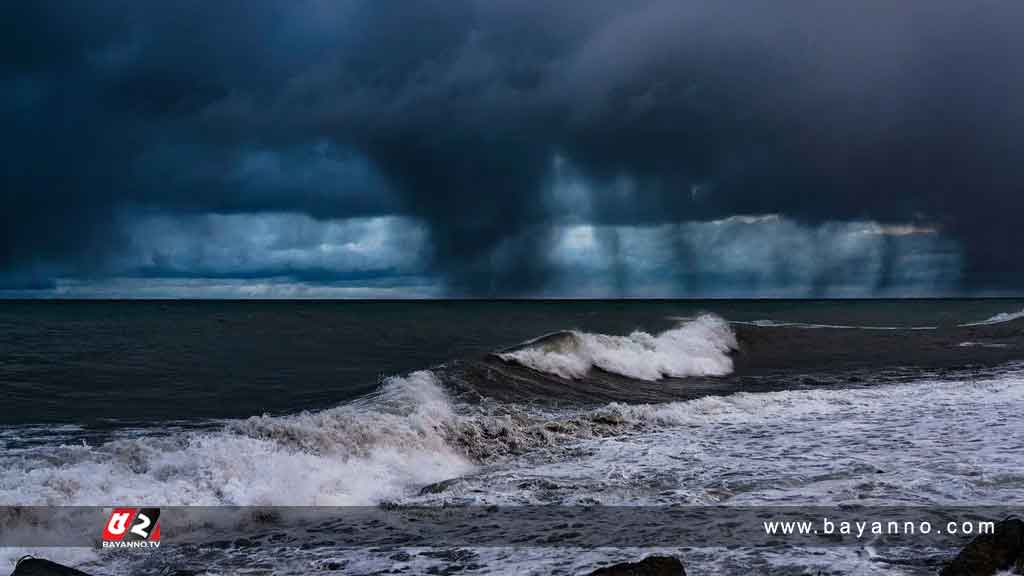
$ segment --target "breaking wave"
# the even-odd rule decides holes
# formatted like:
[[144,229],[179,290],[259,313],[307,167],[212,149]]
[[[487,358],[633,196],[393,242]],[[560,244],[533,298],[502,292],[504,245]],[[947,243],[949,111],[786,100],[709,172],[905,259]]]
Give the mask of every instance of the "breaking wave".
[[475,464],[445,441],[445,431],[456,418],[451,401],[432,372],[423,371],[388,379],[376,394],[326,411],[277,417],[261,416],[227,423],[223,428],[211,431],[196,431],[120,439],[98,445],[63,445],[0,458],[0,504],[108,505],[112,502],[133,502],[175,505],[367,505],[402,496],[408,488],[471,472]]
[[718,316],[707,314],[685,322],[674,328],[656,335],[636,330],[628,336],[619,336],[572,331],[560,332],[526,343],[516,349],[498,354],[501,359],[567,379],[580,379],[594,368],[631,378],[652,381],[666,377],[719,376],[730,374],[734,368],[730,353],[737,349],[736,338],[727,322]]
[[1024,317],[1024,310],[1010,313],[1000,313],[982,321],[964,324],[959,325],[963,327],[981,326],[999,324],[1015,321]]
[[[416,494],[425,486],[474,473],[484,466],[540,448],[558,451],[575,440],[611,436],[655,427],[687,425],[709,419],[746,419],[779,411],[819,413],[842,402],[822,404],[815,399],[831,397],[832,392],[746,393],[681,402],[638,404],[592,403],[550,405],[523,401],[513,393],[506,403],[483,388],[461,388],[460,372],[448,365],[386,379],[376,393],[326,410],[282,416],[259,416],[217,423],[216,427],[137,430],[102,441],[73,426],[57,429],[24,427],[3,431],[0,438],[19,448],[0,452],[0,505],[108,505],[119,502],[172,506],[365,505],[399,501]],[[739,346],[729,323],[715,315],[701,315],[657,335],[638,331],[622,337],[573,331],[547,335],[496,355],[502,359],[479,364],[486,373],[468,372],[487,384],[521,391],[534,380],[555,382],[556,388],[539,387],[560,398],[567,382],[531,370],[575,381],[594,369],[648,382],[670,377],[727,375],[733,371],[732,353]],[[571,387],[592,395],[590,388],[574,382]],[[641,382],[626,382],[627,389],[644,387]],[[651,387],[671,387],[666,382]]]
[[546,412],[519,405],[493,403],[471,404],[458,402],[443,386],[438,373],[426,370],[387,379],[377,393],[330,409],[285,416],[259,416],[224,423],[217,428],[197,430],[176,429],[164,434],[138,432],[91,446],[84,438],[66,440],[56,445],[35,445],[0,455],[0,505],[107,506],[116,501],[168,506],[357,506],[399,501],[432,484],[472,473],[479,465],[573,439],[611,435],[623,431],[622,422],[601,413],[578,411]]
[[[134,437],[95,446],[32,447],[17,454],[0,454],[0,502],[22,504],[85,504],[212,505],[367,504],[383,502],[437,505],[652,505],[737,503],[761,505],[866,502],[1005,502],[1020,499],[1020,471],[1006,455],[1018,446],[997,439],[1019,437],[1019,413],[1024,397],[1020,366],[990,378],[948,381],[925,378],[906,383],[858,388],[747,392],[657,404],[611,403],[600,407],[544,411],[523,405],[464,404],[445,389],[443,368],[388,379],[376,394],[328,410],[280,417],[263,416],[229,422],[216,431],[175,432],[165,437]],[[237,521],[243,530],[264,532],[266,527],[245,514],[205,517],[199,509],[189,529],[206,542]],[[45,549],[46,556],[76,564],[98,559],[94,549]],[[47,517],[34,530],[56,542],[64,526]],[[295,572],[293,564],[309,567],[309,557],[276,559],[282,572]],[[0,550],[0,561],[12,562],[25,550]],[[482,463],[536,448],[530,457]],[[508,558],[498,558],[492,564],[503,567]],[[392,558],[382,558],[379,565],[393,565]],[[347,552],[329,551],[332,559]],[[903,465],[892,465],[894,453]]]

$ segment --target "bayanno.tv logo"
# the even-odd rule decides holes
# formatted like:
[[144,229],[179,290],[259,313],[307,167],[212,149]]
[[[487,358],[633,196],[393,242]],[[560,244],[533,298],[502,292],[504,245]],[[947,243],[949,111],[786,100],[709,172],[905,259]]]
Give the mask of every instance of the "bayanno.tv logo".
[[103,531],[102,548],[156,548],[160,546],[160,527],[159,522],[160,508],[115,508],[108,519]]

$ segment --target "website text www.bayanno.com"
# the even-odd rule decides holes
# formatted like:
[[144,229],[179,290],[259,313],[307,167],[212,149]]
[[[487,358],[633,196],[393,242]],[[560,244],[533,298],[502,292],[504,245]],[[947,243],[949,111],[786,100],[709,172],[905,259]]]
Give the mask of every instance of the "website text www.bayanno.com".
[[[1024,517],[1024,507],[968,506],[955,507],[873,506],[542,506],[477,506],[455,507],[418,506],[358,507],[114,507],[0,507],[0,546],[64,546],[143,547],[206,546],[211,535],[196,526],[221,526],[233,538],[248,538],[273,533],[290,545],[375,546],[501,546],[520,545],[587,548],[595,547],[714,546],[821,546],[900,545],[959,546],[978,536],[996,534],[1002,520]],[[40,532],[41,526],[54,528]]]
[[934,524],[930,520],[852,519],[843,519],[823,517],[816,520],[797,520],[763,521],[764,533],[769,536],[809,536],[813,535],[826,536],[851,536],[859,539],[883,536],[966,536],[994,534],[996,523],[992,521],[982,520],[951,521]]

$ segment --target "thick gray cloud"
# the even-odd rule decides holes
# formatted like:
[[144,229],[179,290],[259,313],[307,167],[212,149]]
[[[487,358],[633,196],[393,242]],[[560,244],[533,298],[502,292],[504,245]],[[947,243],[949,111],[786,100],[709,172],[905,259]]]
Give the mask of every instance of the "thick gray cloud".
[[[141,215],[188,219],[207,214],[300,214],[325,223],[396,215],[425,228],[425,247],[417,274],[440,278],[449,294],[500,295],[548,293],[563,271],[552,254],[566,225],[593,225],[607,261],[618,263],[625,248],[616,228],[672,226],[690,236],[659,245],[679,294],[718,285],[698,230],[680,223],[715,220],[738,214],[776,214],[809,230],[839,222],[907,224],[932,229],[962,248],[964,290],[1022,290],[1024,275],[1014,250],[1024,239],[1016,220],[1023,211],[1024,79],[1014,63],[1024,44],[1015,27],[1024,15],[1020,2],[705,2],[596,0],[582,4],[500,0],[417,0],[406,2],[133,2],[109,0],[84,3],[42,1],[7,7],[3,25],[0,118],[8,128],[0,139],[3,154],[0,277],[11,287],[45,287],[58,277],[103,278],[119,272]],[[873,262],[879,294],[909,282],[902,267],[909,244],[889,241],[871,244],[860,258],[840,258],[842,267],[799,269],[785,249],[771,255],[779,289],[818,294],[841,293],[849,276]],[[610,278],[611,294],[626,291],[625,266]],[[189,274],[178,265],[148,268],[150,276]],[[950,283],[946,264],[931,277]]]

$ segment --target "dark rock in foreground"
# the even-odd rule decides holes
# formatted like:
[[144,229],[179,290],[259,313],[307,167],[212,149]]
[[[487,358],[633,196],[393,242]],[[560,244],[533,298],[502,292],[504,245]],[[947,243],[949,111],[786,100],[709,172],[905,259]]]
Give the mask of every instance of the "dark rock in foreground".
[[650,556],[638,562],[622,563],[592,571],[589,576],[685,576],[684,566],[679,559],[669,556]]
[[75,569],[61,565],[51,561],[29,557],[25,557],[18,562],[11,576],[90,576],[85,573]]
[[1011,518],[998,523],[993,534],[986,534],[978,536],[963,548],[956,558],[950,561],[941,571],[941,576],[990,576],[998,572],[1013,569],[1016,573],[1024,574],[1024,520],[1017,518]]

